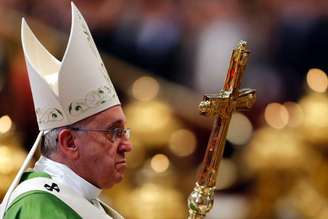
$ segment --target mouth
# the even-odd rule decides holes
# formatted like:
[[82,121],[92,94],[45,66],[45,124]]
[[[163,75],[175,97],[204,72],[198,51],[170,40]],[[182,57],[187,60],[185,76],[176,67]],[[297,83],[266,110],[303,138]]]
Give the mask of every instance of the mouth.
[[115,163],[115,165],[116,169],[121,170],[121,169],[125,169],[127,167],[127,163],[126,160],[122,160]]

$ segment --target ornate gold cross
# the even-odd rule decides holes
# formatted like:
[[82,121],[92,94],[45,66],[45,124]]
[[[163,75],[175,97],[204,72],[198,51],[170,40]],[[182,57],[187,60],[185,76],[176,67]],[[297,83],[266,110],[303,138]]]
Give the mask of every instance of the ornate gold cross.
[[241,78],[246,66],[249,53],[247,46],[247,42],[241,40],[233,51],[227,75],[224,85],[224,89],[221,89],[218,94],[212,95],[205,95],[199,106],[201,114],[208,116],[215,116],[215,119],[201,168],[194,188],[188,199],[189,216],[188,219],[203,219],[213,206],[214,198],[214,193],[218,171],[220,161],[221,161],[224,149],[225,141],[229,124],[233,111],[240,111],[250,109],[256,101],[256,91],[253,89],[239,89]]

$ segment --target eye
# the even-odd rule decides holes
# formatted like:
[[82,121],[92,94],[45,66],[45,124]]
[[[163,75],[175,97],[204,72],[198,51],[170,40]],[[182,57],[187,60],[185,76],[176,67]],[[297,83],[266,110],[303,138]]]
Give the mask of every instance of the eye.
[[122,138],[124,134],[124,130],[120,128],[116,128],[115,131],[116,129],[116,136],[121,138],[121,136]]

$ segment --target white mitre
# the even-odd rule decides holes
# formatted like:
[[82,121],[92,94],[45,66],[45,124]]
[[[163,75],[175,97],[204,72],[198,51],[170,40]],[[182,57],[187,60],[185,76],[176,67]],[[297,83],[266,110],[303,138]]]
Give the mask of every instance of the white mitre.
[[11,194],[19,182],[22,174],[23,174],[41,141],[44,132],[58,127],[69,125],[86,118],[113,106],[120,104],[119,100],[91,35],[88,27],[84,19],[72,1],[72,21],[70,35],[67,47],[62,61],[61,62],[48,52],[46,48],[42,45],[33,33],[23,18],[22,21],[21,32],[22,44],[30,82],[40,133],[23,164],[7,192],[3,200],[0,210],[0,219],[2,218],[7,207],[7,204]]
[[93,40],[88,27],[81,14],[72,2],[72,22],[71,31],[67,47],[62,62],[59,61],[46,50],[34,35],[29,27],[23,18],[22,25],[22,43],[28,72],[32,91],[35,108],[39,127],[40,130],[47,130],[58,127],[69,125],[81,120],[120,103],[98,51]]

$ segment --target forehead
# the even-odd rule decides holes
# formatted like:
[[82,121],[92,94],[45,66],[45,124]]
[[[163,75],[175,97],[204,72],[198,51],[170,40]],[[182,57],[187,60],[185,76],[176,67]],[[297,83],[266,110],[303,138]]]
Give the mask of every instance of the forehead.
[[104,128],[108,127],[112,125],[122,126],[126,123],[126,119],[123,111],[121,106],[119,105],[118,105],[105,110],[93,116],[90,123],[88,124],[94,127],[101,128],[99,127]]

